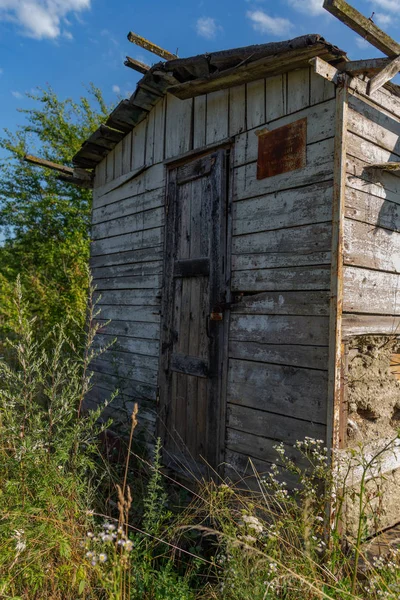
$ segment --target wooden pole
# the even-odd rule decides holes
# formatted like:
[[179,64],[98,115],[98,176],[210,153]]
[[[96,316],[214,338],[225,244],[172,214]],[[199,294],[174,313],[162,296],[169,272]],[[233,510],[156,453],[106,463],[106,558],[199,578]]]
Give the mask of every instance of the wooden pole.
[[129,41],[157,55],[166,60],[173,60],[178,58],[177,55],[173,54],[153,43],[148,40],[147,39],[132,32],[129,32],[127,37]]
[[150,68],[151,67],[143,63],[128,56],[127,55],[124,65],[130,68],[135,70],[140,73],[144,75],[145,74],[149,71]]
[[38,157],[31,155],[25,155],[24,158],[25,161],[36,166],[45,167],[59,172],[65,175],[70,176],[74,176],[74,170],[73,168],[58,164]]
[[393,58],[400,55],[400,45],[389,36],[369,19],[364,16],[344,0],[325,0],[323,6],[325,9],[365,39],[371,44],[388,56]]

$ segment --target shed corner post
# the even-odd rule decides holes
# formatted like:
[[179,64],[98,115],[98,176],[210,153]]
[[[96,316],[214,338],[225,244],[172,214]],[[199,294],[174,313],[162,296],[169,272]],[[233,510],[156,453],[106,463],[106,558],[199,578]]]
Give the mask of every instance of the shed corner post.
[[[346,184],[346,155],[347,137],[349,76],[342,74],[337,82],[336,95],[334,161],[333,182],[332,221],[331,287],[330,298],[329,333],[327,420],[327,444],[328,452],[339,448],[342,444],[343,433],[342,429],[346,426],[343,422],[342,416],[343,406],[343,371],[344,349],[342,337],[343,281],[343,243],[344,211]],[[330,453],[329,460],[332,465],[332,457]]]

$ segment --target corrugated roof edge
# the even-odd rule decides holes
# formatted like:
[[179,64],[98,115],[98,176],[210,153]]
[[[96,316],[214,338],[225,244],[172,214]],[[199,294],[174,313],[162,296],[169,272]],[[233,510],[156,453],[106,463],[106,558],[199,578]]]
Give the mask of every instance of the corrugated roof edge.
[[110,150],[140,122],[144,119],[155,104],[169,91],[180,98],[189,98],[216,89],[222,89],[245,82],[291,70],[308,64],[308,60],[316,56],[324,57],[327,61],[347,60],[346,53],[317,34],[310,34],[290,40],[231,49],[163,62],[156,63],[138,83],[136,90],[129,100],[122,100],[112,112],[107,121],[92,134],[73,158],[73,164],[86,169],[92,169],[103,160]]

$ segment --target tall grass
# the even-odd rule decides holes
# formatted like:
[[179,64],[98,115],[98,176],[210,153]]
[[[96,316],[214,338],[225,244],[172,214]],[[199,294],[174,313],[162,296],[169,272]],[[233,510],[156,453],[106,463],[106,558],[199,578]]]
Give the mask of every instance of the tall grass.
[[[99,439],[110,423],[100,419],[104,406],[88,414],[84,410],[84,398],[91,386],[90,362],[105,349],[91,349],[96,332],[96,306],[89,302],[88,330],[66,335],[63,324],[56,326],[47,337],[40,337],[27,314],[19,284],[14,299],[19,317],[0,364],[0,598],[19,600],[71,600],[76,598],[107,600],[238,600],[397,599],[400,595],[400,553],[394,547],[383,556],[372,558],[366,553],[367,524],[379,517],[374,511],[370,482],[380,477],[379,460],[399,442],[395,439],[373,457],[352,451],[332,469],[329,456],[321,441],[308,439],[297,443],[293,451],[296,461],[288,457],[283,446],[277,446],[278,464],[264,477],[253,468],[251,480],[255,489],[250,490],[244,478],[235,484],[216,475],[212,482],[201,482],[184,509],[177,507],[175,500],[185,487],[177,481],[172,487],[161,466],[161,443],[157,441],[152,461],[145,465],[151,476],[144,482],[131,478],[130,462],[138,407],[133,411],[126,463],[122,466],[117,480],[101,452]],[[353,536],[345,536],[344,510],[349,500],[358,504]],[[356,467],[361,471],[360,485],[350,490],[347,480]],[[104,496],[112,490],[113,502],[106,504]],[[105,506],[116,506],[107,515]]]

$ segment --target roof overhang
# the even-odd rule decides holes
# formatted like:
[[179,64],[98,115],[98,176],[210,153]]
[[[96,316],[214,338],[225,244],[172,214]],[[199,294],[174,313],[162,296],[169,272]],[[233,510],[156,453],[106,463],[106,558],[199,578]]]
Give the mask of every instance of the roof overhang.
[[186,99],[203,94],[286,72],[309,65],[310,58],[318,57],[333,64],[347,60],[346,53],[325,41],[319,34],[311,34],[286,41],[250,46],[157,63],[150,69],[138,83],[136,90],[129,100],[122,100],[110,115],[106,123],[93,133],[73,158],[74,165],[87,169],[94,169],[124,136],[145,118],[154,105],[168,92],[181,99]]

